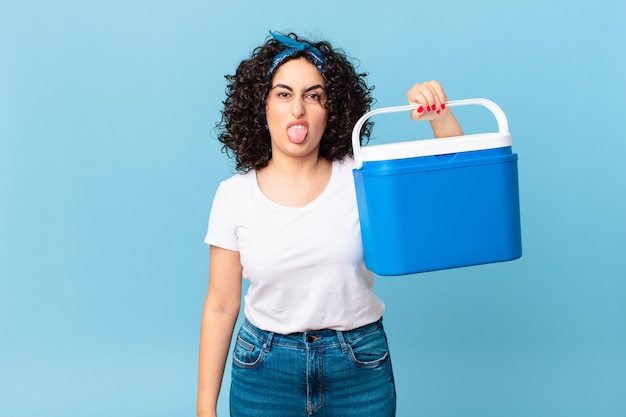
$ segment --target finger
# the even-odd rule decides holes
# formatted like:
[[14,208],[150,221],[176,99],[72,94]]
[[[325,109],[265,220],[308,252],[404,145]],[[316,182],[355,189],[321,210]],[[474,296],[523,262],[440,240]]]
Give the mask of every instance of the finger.
[[431,108],[430,102],[428,98],[424,93],[425,89],[424,91],[418,84],[407,93],[409,104],[414,105],[420,105],[410,113],[413,119],[423,119],[426,114],[428,114]]
[[433,91],[433,93],[437,98],[438,104],[437,108],[443,110],[445,109],[445,105],[448,101],[447,97],[443,88],[439,82],[435,80],[430,81],[430,85]]
[[407,97],[409,104],[421,104],[425,106],[429,104],[428,103],[424,96],[422,92],[423,86],[420,84],[415,84],[407,93]]
[[423,105],[419,103],[413,103],[411,104],[418,105],[420,106],[412,110],[410,116],[414,119],[421,119],[427,113],[425,109],[427,108]]
[[426,112],[433,112],[437,109],[438,100],[435,93],[433,88],[430,82],[422,84],[420,91],[422,95],[426,101]]

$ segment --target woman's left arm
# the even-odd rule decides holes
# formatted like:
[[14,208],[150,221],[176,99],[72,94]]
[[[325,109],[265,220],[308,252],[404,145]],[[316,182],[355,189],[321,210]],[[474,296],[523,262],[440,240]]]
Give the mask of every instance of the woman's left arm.
[[419,104],[421,106],[411,112],[411,117],[416,120],[426,120],[430,121],[434,136],[438,138],[463,135],[463,131],[455,116],[445,104],[448,101],[444,89],[438,81],[434,80],[414,85],[407,93],[408,104],[415,105]]

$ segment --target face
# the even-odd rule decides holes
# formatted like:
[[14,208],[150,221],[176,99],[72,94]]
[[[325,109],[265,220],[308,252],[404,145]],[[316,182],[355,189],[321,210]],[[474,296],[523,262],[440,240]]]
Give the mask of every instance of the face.
[[295,157],[312,156],[317,157],[320,142],[326,127],[328,113],[325,107],[326,102],[325,81],[316,67],[305,58],[301,57],[286,62],[279,67],[274,74],[266,103],[266,115],[272,146],[272,152],[273,158],[282,154]]

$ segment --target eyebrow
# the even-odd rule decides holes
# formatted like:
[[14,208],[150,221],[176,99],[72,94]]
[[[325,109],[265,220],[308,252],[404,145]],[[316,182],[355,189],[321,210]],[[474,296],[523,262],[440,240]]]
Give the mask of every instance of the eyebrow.
[[[293,92],[293,88],[287,85],[279,83],[273,86],[272,89],[279,88],[284,88],[292,92]],[[315,85],[314,85],[307,88],[304,92],[308,92],[313,90],[320,89],[325,90],[323,86],[319,84]]]

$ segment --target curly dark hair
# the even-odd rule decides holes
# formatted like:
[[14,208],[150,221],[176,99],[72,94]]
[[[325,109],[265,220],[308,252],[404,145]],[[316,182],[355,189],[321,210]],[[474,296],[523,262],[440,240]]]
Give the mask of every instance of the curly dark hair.
[[[222,151],[235,158],[237,172],[243,172],[266,167],[271,156],[270,132],[266,129],[264,113],[265,101],[272,82],[266,78],[275,55],[288,48],[271,37],[263,45],[255,48],[250,58],[242,61],[234,74],[225,76],[227,80],[226,96],[221,121],[216,124],[218,139],[223,144]],[[353,127],[361,116],[369,110],[374,102],[371,93],[374,88],[368,86],[365,80],[367,73],[358,73],[343,50],[333,48],[329,42],[309,42],[290,32],[288,36],[296,40],[307,42],[321,51],[325,58],[322,74],[327,84],[326,88],[328,117],[326,129],[322,137],[319,150],[320,156],[332,161],[352,154],[351,136]],[[368,142],[373,124],[368,121],[363,127],[361,133],[361,142]],[[302,51],[289,58],[284,62],[301,56],[311,61],[307,51]]]

